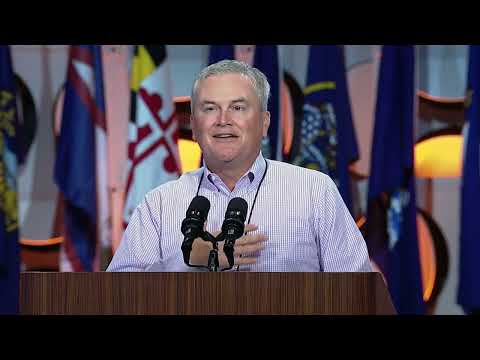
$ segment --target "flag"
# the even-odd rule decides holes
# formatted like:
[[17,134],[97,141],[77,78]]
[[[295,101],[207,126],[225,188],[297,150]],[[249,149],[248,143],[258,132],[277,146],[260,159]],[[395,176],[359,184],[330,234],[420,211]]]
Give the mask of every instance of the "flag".
[[100,271],[100,249],[110,245],[109,197],[107,175],[107,133],[104,98],[101,45],[75,45],[70,48],[61,127],[56,152],[54,178],[64,200],[64,211],[65,231],[63,244],[69,267],[60,270],[87,271]]
[[17,113],[13,69],[9,45],[0,45],[0,122],[1,126],[0,139],[0,254],[0,314],[17,314],[19,310],[19,281],[20,261],[18,237],[18,216],[16,176],[17,170],[17,144],[16,133],[18,117]]
[[353,209],[350,178],[348,166],[359,158],[358,147],[352,117],[346,78],[346,71],[344,58],[343,47],[335,45],[311,45],[309,55],[306,86],[304,92],[305,96],[303,110],[303,116],[301,124],[301,141],[298,152],[291,163],[296,165],[320,171],[329,175],[336,184],[343,199],[352,214]]
[[464,144],[464,152],[461,189],[460,244],[459,273],[458,302],[463,308],[466,313],[478,312],[480,308],[480,265],[478,258],[480,251],[480,230],[478,218],[478,207],[480,203],[480,154],[479,150],[480,142],[480,45],[471,45],[469,49],[468,82],[466,120],[466,134]]
[[168,181],[177,179],[180,173],[180,160],[178,152],[178,124],[175,114],[166,48],[164,45],[135,45],[131,74],[131,106],[130,113],[128,155],[128,170],[123,221],[126,228],[130,217],[136,207],[140,203],[147,192]]
[[[210,46],[209,65],[224,59],[233,59],[249,63],[264,73],[267,78],[270,85],[270,96],[267,109],[270,113],[270,124],[267,136],[262,142],[262,154],[267,158],[282,161],[282,140],[280,112],[280,98],[281,70],[279,63],[278,45],[214,45]],[[241,48],[245,48],[250,54],[245,55]]]
[[230,60],[235,59],[235,45],[211,45],[209,51],[209,58],[208,63],[209,65],[217,62],[223,60],[228,59]]
[[254,57],[254,66],[264,73],[268,80],[270,85],[270,98],[268,104],[268,110],[270,113],[270,124],[267,136],[262,143],[262,150],[267,157],[274,160],[282,161],[282,140],[280,112],[280,93],[281,71],[279,63],[278,46],[276,45],[256,45]]
[[368,190],[367,232],[366,239],[370,256],[385,276],[393,302],[399,314],[424,314],[423,293],[417,236],[415,187],[413,155],[414,73],[414,46],[383,46],[379,73],[374,132],[371,154],[371,165]]

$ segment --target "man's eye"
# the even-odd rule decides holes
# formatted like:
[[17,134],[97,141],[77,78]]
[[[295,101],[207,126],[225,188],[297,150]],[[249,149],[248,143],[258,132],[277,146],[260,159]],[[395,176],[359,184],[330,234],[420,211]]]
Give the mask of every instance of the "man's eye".
[[204,107],[203,111],[206,112],[210,112],[214,110],[216,108],[212,106],[207,106],[209,107]]
[[241,111],[245,110],[245,106],[241,105],[234,105],[233,108],[234,111]]

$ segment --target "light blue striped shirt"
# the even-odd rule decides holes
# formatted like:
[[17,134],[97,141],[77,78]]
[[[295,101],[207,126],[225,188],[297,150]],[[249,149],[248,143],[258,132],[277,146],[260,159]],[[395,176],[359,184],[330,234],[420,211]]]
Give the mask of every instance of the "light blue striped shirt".
[[107,271],[146,271],[153,266],[159,271],[200,271],[196,268],[188,267],[184,262],[181,247],[183,240],[181,225],[189,205],[196,193],[202,173],[205,172],[199,193],[209,199],[211,205],[206,228],[211,233],[221,228],[228,203],[233,197],[241,197],[248,202],[247,220],[259,184],[268,164],[266,176],[259,190],[250,223],[258,225],[258,230],[248,234],[265,233],[268,238],[254,265],[240,265],[240,271],[273,272],[335,272],[372,271],[365,241],[344,203],[333,181],[323,173],[282,162],[264,159],[260,153],[249,171],[239,179],[232,192],[220,178],[205,167],[183,175],[179,179],[161,185],[148,193],[132,214],[127,229]]

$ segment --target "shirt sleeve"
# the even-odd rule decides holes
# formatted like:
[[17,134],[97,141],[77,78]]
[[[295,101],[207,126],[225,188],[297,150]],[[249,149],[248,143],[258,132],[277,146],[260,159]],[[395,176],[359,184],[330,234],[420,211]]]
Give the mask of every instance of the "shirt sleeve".
[[321,180],[315,184],[313,192],[313,200],[315,224],[315,228],[321,269],[326,272],[367,272],[372,271],[367,247],[364,239],[342,198],[334,182],[327,176],[322,176]]
[[161,253],[161,200],[160,196],[157,192],[154,197],[147,194],[142,202],[136,208],[131,217],[126,230],[110,264],[106,271],[130,272],[137,271],[144,271],[150,266],[155,263],[161,263],[162,258]]

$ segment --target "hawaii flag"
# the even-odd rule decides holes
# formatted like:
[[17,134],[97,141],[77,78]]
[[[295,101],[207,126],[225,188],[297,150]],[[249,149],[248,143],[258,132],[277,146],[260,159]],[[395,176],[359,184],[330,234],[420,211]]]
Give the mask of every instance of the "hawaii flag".
[[104,96],[101,45],[74,45],[70,49],[61,126],[56,152],[55,171],[54,177],[64,200],[65,239],[62,245],[60,271],[101,271],[100,255],[102,250],[111,248],[111,236],[109,196],[107,172],[107,131]]
[[135,45],[131,78],[131,104],[129,130],[128,159],[128,170],[123,221],[126,228],[130,217],[136,207],[140,203],[147,192],[168,181],[177,179],[180,173],[180,163],[177,145],[178,139],[178,125],[175,117],[174,104],[171,89],[169,69],[167,60],[166,45]]

